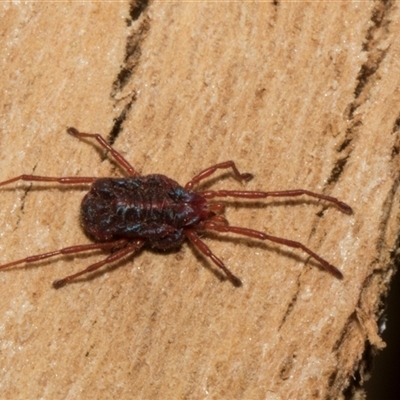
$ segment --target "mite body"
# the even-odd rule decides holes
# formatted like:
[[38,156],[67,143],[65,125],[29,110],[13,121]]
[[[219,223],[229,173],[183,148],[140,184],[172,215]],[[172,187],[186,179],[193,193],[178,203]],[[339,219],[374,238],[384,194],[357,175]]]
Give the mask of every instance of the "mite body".
[[347,204],[332,197],[302,189],[270,192],[260,191],[226,190],[214,190],[200,191],[195,189],[199,183],[221,169],[230,169],[237,180],[248,181],[254,177],[249,173],[240,173],[233,161],[228,161],[214,165],[202,171],[183,186],[163,175],[159,174],[140,176],[124,157],[110,146],[99,134],[84,133],[70,127],[68,131],[71,135],[81,138],[93,138],[114,157],[116,161],[127,173],[130,177],[122,178],[71,177],[54,177],[23,175],[1,182],[0,186],[19,181],[57,182],[61,184],[76,185],[86,184],[91,185],[81,204],[81,223],[85,231],[96,243],[71,246],[47,253],[31,256],[1,265],[1,269],[25,263],[30,263],[59,255],[73,254],[97,249],[110,250],[111,254],[104,259],[87,267],[83,270],[54,282],[53,286],[58,289],[80,276],[89,273],[139,250],[142,246],[149,246],[159,250],[167,250],[181,245],[186,238],[224,272],[230,281],[237,287],[242,283],[209,248],[197,234],[212,231],[237,234],[260,240],[266,240],[294,248],[298,248],[319,262],[323,268],[338,278],[342,278],[342,273],[327,261],[299,242],[277,237],[248,228],[231,226],[223,215],[225,205],[220,202],[212,202],[214,198],[264,199],[268,197],[293,197],[305,195],[332,203],[346,214],[352,214],[352,209]]
[[81,209],[81,223],[87,234],[97,241],[102,242],[123,238],[134,239],[146,239],[150,246],[159,250],[167,250],[180,245],[185,238],[184,229],[195,228],[202,222],[211,217],[207,201],[195,192],[186,190],[173,180],[163,175],[157,174],[145,176],[117,179],[109,178],[97,179],[92,185],[82,202]]

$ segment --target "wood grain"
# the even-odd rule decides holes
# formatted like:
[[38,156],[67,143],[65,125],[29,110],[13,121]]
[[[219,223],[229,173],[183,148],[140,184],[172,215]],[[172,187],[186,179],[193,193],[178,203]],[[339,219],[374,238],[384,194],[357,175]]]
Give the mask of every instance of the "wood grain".
[[[341,270],[346,278],[337,280],[299,250],[227,235],[208,235],[203,239],[243,282],[242,288],[235,288],[189,245],[167,255],[145,250],[117,266],[56,291],[50,283],[103,258],[100,253],[60,258],[1,271],[0,398],[198,399],[340,399],[363,386],[366,352],[385,347],[378,333],[378,321],[392,275],[399,234],[399,94],[400,10],[395,2],[275,2],[271,3],[225,2],[118,2],[108,3],[2,3],[1,78],[0,181],[23,173],[54,176],[118,176],[122,173],[95,143],[80,141],[66,133],[66,126],[103,134],[142,174],[162,173],[183,183],[207,166],[233,158],[241,171],[254,173],[254,180],[243,185],[223,173],[221,180],[211,180],[215,188],[277,190],[304,188],[341,198],[355,208],[352,217],[327,204],[305,198],[292,201],[228,202],[226,213],[232,225],[245,226],[304,243]],[[20,184],[1,189],[0,230],[1,263],[70,245],[90,242],[79,227],[79,204],[86,188]]]

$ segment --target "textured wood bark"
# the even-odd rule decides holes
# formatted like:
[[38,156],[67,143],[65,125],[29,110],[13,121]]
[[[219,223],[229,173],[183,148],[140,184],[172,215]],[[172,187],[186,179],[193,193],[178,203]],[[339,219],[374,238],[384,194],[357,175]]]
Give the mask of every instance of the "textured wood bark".
[[[2,4],[0,172],[1,181],[23,173],[56,176],[118,176],[121,172],[96,144],[77,140],[64,132],[67,126],[104,134],[142,174],[163,173],[183,183],[204,167],[232,158],[243,172],[253,172],[256,178],[243,186],[227,175],[215,187],[273,190],[304,188],[336,196],[354,207],[354,216],[343,215],[335,207],[305,198],[292,201],[228,202],[227,215],[233,225],[241,225],[302,242],[342,270],[345,279],[336,280],[298,250],[231,236],[207,235],[207,243],[244,282],[240,289],[223,280],[213,266],[188,245],[168,255],[145,251],[110,269],[56,291],[50,283],[102,258],[103,254],[58,258],[0,272],[1,398],[129,398],[342,399],[363,383],[366,352],[384,347],[378,332],[378,318],[393,272],[393,259],[398,246],[399,206],[400,93],[399,89],[400,11],[396,2],[368,2],[351,4],[331,3],[136,3]],[[1,263],[70,245],[89,242],[79,227],[79,205],[85,188],[20,184],[1,189],[0,230]]]

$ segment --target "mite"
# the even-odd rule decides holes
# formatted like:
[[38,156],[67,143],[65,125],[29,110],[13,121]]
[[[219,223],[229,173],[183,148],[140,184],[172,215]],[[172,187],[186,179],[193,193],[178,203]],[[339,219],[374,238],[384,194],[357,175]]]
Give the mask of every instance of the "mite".
[[87,235],[93,239],[95,243],[77,245],[46,253],[28,257],[2,265],[1,269],[25,263],[31,263],[59,255],[69,255],[97,249],[108,250],[112,253],[104,259],[76,273],[54,282],[53,287],[59,288],[69,283],[78,277],[96,270],[146,246],[161,250],[167,250],[178,247],[187,239],[202,253],[224,272],[233,285],[240,286],[241,282],[209,248],[200,238],[198,234],[212,231],[242,235],[255,239],[271,241],[289,247],[298,248],[319,262],[324,269],[338,278],[343,278],[342,272],[301,243],[271,235],[245,227],[231,226],[223,215],[224,203],[209,201],[216,198],[264,199],[270,197],[292,197],[305,195],[332,203],[347,215],[352,213],[351,207],[336,198],[301,189],[280,191],[206,190],[195,190],[198,184],[219,170],[230,169],[236,179],[240,181],[248,181],[254,177],[249,173],[240,173],[233,161],[227,161],[212,166],[202,171],[183,186],[163,175],[159,174],[140,176],[125,158],[108,144],[101,135],[81,132],[71,127],[66,131],[77,138],[93,138],[112,155],[115,160],[129,176],[120,178],[72,177],[54,177],[23,175],[1,182],[0,187],[17,181],[44,182],[55,182],[68,185],[87,184],[92,186],[83,199],[80,212],[81,224]]

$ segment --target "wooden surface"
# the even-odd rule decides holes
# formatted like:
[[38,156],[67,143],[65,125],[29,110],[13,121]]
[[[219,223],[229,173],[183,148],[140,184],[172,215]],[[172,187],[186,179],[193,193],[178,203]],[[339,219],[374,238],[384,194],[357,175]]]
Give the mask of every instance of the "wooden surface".
[[[105,399],[342,399],[362,384],[365,350],[383,348],[377,322],[393,271],[393,260],[398,243],[399,208],[400,50],[400,11],[396,2],[279,2],[273,3],[203,2],[132,4],[123,1],[110,3],[1,3],[1,79],[0,180],[24,173],[55,176],[119,176],[121,172],[96,144],[77,140],[66,133],[66,126],[104,134],[141,174],[162,173],[183,183],[207,166],[229,159],[235,160],[241,171],[254,173],[255,178],[244,186],[227,175],[213,187],[277,190],[305,188],[338,197],[355,208],[351,217],[324,203],[303,198],[295,201],[230,202],[226,213],[232,225],[242,225],[304,243],[339,268],[346,277],[340,282],[298,250],[231,236],[210,235],[204,240],[244,283],[240,289],[223,280],[214,267],[189,245],[167,255],[144,251],[113,268],[55,291],[50,283],[105,257],[100,253],[58,258],[0,272],[0,398]],[[89,242],[79,226],[79,207],[85,188],[19,184],[1,189],[0,228],[1,263],[71,245]]]

